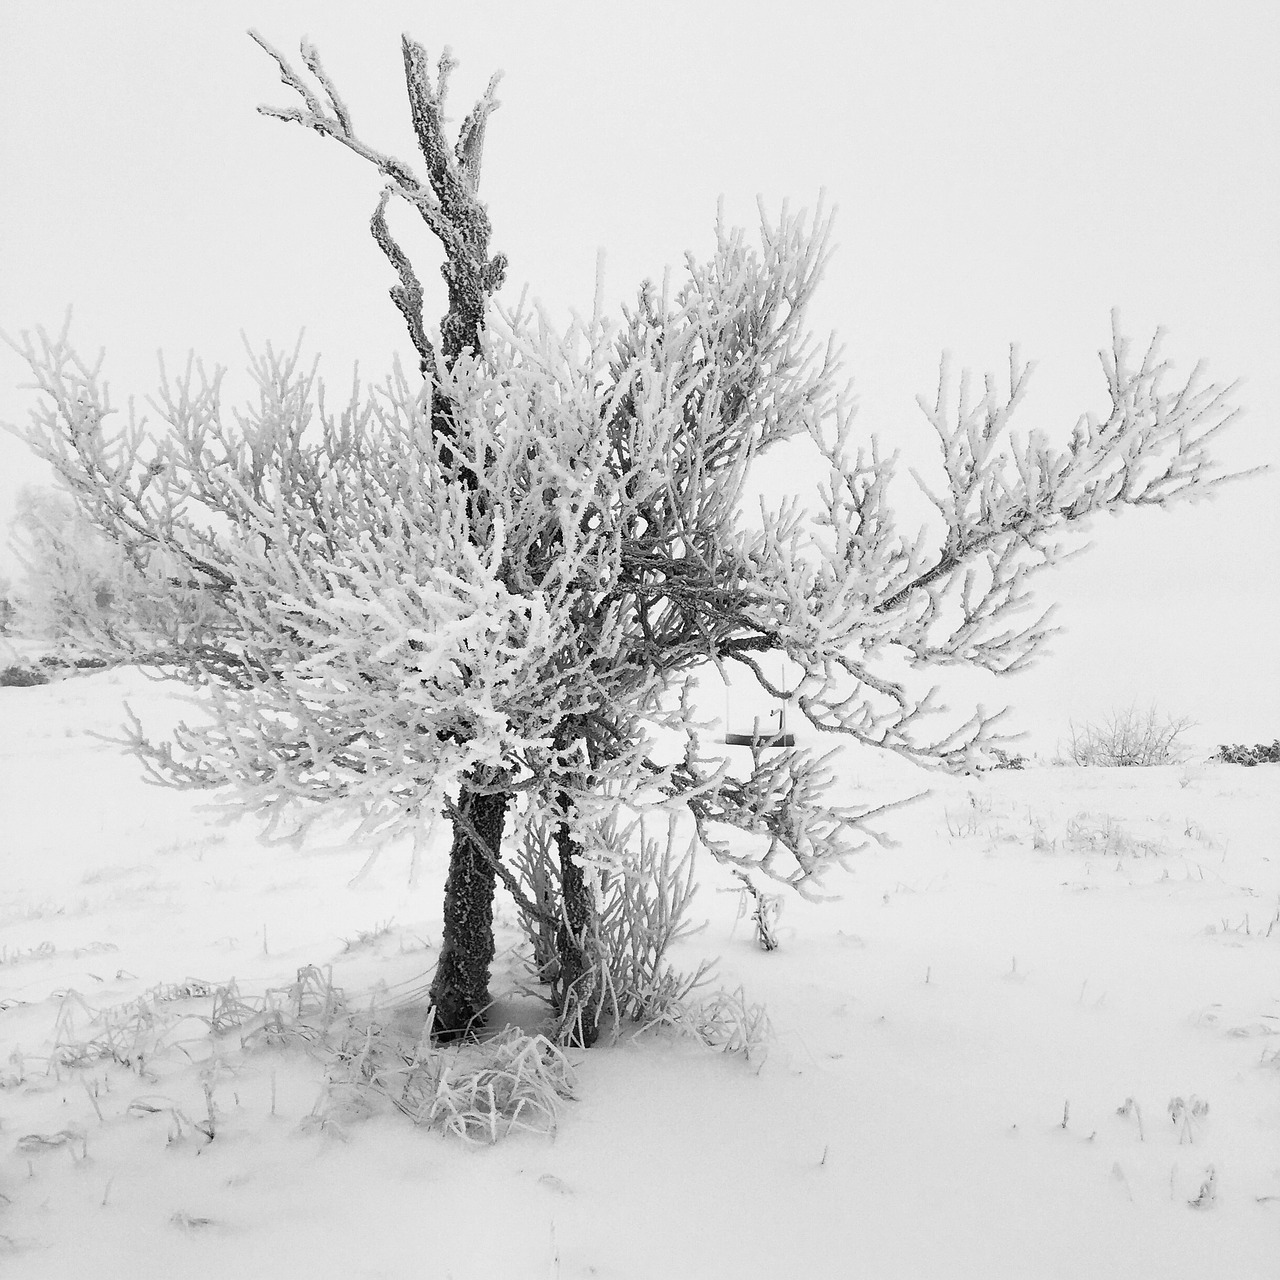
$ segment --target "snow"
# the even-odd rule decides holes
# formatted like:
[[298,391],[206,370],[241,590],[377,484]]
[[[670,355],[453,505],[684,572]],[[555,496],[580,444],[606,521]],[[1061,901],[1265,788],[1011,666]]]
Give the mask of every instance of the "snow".
[[[890,817],[899,847],[860,854],[851,874],[827,882],[842,899],[818,905],[787,897],[775,953],[758,949],[728,870],[707,864],[694,911],[709,922],[676,959],[719,954],[718,982],[766,1004],[776,1033],[767,1058],[748,1061],[653,1033],[573,1055],[579,1084],[553,1135],[517,1133],[492,1146],[462,1143],[383,1111],[327,1127],[308,1121],[323,1094],[323,1064],[295,1048],[241,1053],[234,1033],[217,1042],[222,1067],[208,1072],[209,1035],[191,1018],[173,1032],[187,1044],[151,1059],[152,1081],[116,1064],[44,1072],[60,1013],[86,1034],[91,1013],[189,978],[236,983],[246,996],[289,983],[302,965],[328,966],[349,997],[422,986],[435,960],[445,848],[437,841],[410,887],[408,851],[391,849],[358,881],[368,851],[329,842],[266,845],[248,820],[225,822],[195,795],[146,786],[134,761],[92,735],[116,731],[126,697],[150,729],[184,713],[170,688],[119,669],[0,694],[0,1269],[9,1280],[79,1277],[771,1277],[1275,1277],[1280,1218],[1280,773],[1209,763],[1146,770],[1084,770],[1043,765],[961,779],[925,778],[931,797]],[[895,759],[859,752],[841,764],[851,801],[916,791],[924,775]],[[504,1011],[531,1026],[537,1010],[520,994],[514,911],[504,905],[495,986]],[[33,1152],[21,1140],[71,1129],[84,1136]],[[217,1137],[203,1136],[205,1080],[212,1089]],[[1168,1106],[1180,1097],[1188,1116],[1175,1123]]]

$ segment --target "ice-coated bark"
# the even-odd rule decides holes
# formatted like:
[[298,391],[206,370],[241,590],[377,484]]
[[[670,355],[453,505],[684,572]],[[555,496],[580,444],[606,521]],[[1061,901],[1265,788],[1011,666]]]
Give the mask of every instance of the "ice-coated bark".
[[[458,806],[445,891],[443,941],[431,992],[431,1002],[435,1012],[434,1032],[439,1039],[453,1039],[472,1033],[482,1026],[490,999],[488,985],[494,950],[493,921],[493,898],[508,796],[467,789],[464,785]],[[484,841],[485,848],[477,847],[476,835]]]
[[[591,886],[582,863],[581,850],[574,840],[568,823],[562,820],[556,828],[555,841],[560,864],[561,920],[555,937],[559,970],[555,988],[555,997],[567,1041],[582,1047],[590,1047],[598,1039],[603,1008],[600,987],[600,960],[595,943],[595,906]],[[562,793],[560,797],[562,812],[569,808],[570,798]]]

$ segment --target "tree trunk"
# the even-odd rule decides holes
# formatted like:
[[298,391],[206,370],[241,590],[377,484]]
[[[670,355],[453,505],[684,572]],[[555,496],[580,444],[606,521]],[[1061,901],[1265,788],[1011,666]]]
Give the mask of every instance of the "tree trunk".
[[[589,1048],[598,1038],[603,1010],[603,992],[598,974],[599,950],[594,928],[596,908],[592,887],[576,857],[580,849],[573,839],[567,821],[561,821],[556,828],[555,839],[560,862],[561,918],[556,939],[559,967],[555,990],[557,1011],[569,1043]],[[567,812],[570,797],[562,794],[559,798],[562,812]]]
[[[494,954],[493,909],[496,875],[494,864],[500,855],[502,835],[509,795],[473,791],[464,786],[458,802],[460,817],[454,819],[452,847],[445,890],[443,935],[440,955],[431,990],[431,1001],[435,1011],[434,1033],[437,1039],[450,1040],[472,1034],[484,1025],[489,996],[490,968]],[[475,836],[482,838],[486,849],[477,848]]]

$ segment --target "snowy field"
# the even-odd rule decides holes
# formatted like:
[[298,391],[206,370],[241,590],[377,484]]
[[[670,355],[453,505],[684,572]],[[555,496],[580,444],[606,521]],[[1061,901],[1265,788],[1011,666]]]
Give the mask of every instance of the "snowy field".
[[[849,757],[847,786],[887,800],[930,784],[932,796],[891,819],[900,846],[861,855],[852,874],[829,881],[838,903],[786,902],[777,952],[759,950],[728,871],[706,864],[694,912],[709,923],[678,961],[720,956],[716,982],[766,1004],[775,1032],[767,1057],[748,1060],[656,1034],[573,1055],[578,1085],[553,1134],[517,1133],[491,1146],[416,1128],[388,1108],[335,1115],[326,1100],[323,1065],[298,1046],[241,1048],[241,1030],[210,1038],[208,990],[234,980],[245,999],[288,985],[305,965],[319,966],[355,1005],[422,988],[439,940],[443,847],[410,889],[407,855],[391,850],[360,881],[361,850],[261,843],[250,821],[221,824],[190,796],[146,786],[135,763],[90,735],[116,729],[123,697],[151,724],[174,715],[171,696],[133,671],[0,691],[0,1270],[7,1280],[77,1277],[422,1277],[902,1277],[1275,1278],[1280,1258],[1280,770],[1200,763],[1150,770],[1031,769],[957,780],[927,778],[890,759]],[[112,1026],[143,1032],[155,1017],[142,1064],[56,1064]],[[494,982],[502,1014],[530,1023],[508,902]]]

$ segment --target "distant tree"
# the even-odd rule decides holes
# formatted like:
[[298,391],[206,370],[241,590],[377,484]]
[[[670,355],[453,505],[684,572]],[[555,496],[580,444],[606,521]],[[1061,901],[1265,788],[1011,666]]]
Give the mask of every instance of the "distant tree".
[[[71,630],[83,631],[90,618],[98,622],[109,599],[108,581],[113,575],[107,559],[113,547],[86,522],[79,518],[73,501],[51,489],[26,485],[18,492],[9,529],[9,546],[19,560],[26,579],[24,628],[40,636],[63,637]],[[71,544],[79,542],[85,544],[78,555]]]
[[0,635],[6,635],[11,634],[17,612],[14,589],[11,581],[7,575],[0,575]]
[[[912,473],[939,513],[922,527],[900,531],[890,495],[895,460],[858,432],[833,345],[813,342],[805,315],[828,252],[828,219],[762,218],[760,248],[721,224],[710,260],[688,258],[685,283],[671,295],[646,284],[615,326],[596,308],[561,334],[539,313],[503,311],[488,300],[503,276],[475,190],[493,83],[449,146],[442,123],[448,52],[433,84],[421,46],[403,43],[410,107],[429,180],[357,139],[349,113],[310,45],[301,51],[320,96],[260,38],[304,106],[266,111],[344,143],[389,179],[370,225],[400,281],[392,293],[418,353],[422,385],[399,373],[332,413],[296,352],[255,358],[256,403],[228,422],[214,372],[164,379],[154,402],[165,432],[153,441],[138,419],[113,429],[104,385],[61,336],[26,337],[19,346],[44,397],[25,436],[71,488],[87,517],[138,562],[164,561],[155,597],[196,592],[215,603],[220,625],[186,660],[193,678],[209,684],[210,721],[153,746],[137,728],[133,744],[168,781],[233,786],[239,801],[279,822],[310,800],[350,809],[365,834],[423,833],[439,809],[453,825],[442,953],[431,991],[439,1030],[456,1035],[475,1023],[488,1000],[494,881],[503,878],[527,917],[566,1036],[590,1044],[606,1012],[644,1004],[636,985],[660,976],[645,937],[663,936],[664,905],[680,899],[679,817],[714,857],[807,891],[875,833],[876,808],[836,802],[829,760],[802,748],[752,752],[744,774],[703,752],[687,679],[708,665],[738,664],[817,727],[935,768],[966,768],[994,744],[995,715],[948,718],[911,671],[958,663],[1003,673],[1027,664],[1047,633],[1044,615],[1020,626],[1030,579],[1092,515],[1130,505],[1168,505],[1232,478],[1213,471],[1205,443],[1231,419],[1230,389],[1191,380],[1170,390],[1154,344],[1136,365],[1118,333],[1103,358],[1111,407],[1080,419],[1066,444],[1008,430],[1030,373],[1013,352],[1006,389],[989,377],[981,395],[943,369],[936,398],[921,404],[942,448],[937,481]],[[779,441],[807,439],[827,476],[812,513],[787,505],[748,529],[738,519],[750,469]],[[411,203],[445,247],[449,307],[437,340],[422,322],[422,285],[384,217],[391,196]],[[796,678],[782,689],[760,661],[784,653]],[[662,839],[648,836],[657,815],[673,817]]]
[[168,583],[163,584],[158,608],[150,600],[158,591],[145,577],[160,570],[159,558],[153,558],[149,570],[130,560],[122,546],[106,537],[78,508],[68,495],[53,488],[28,485],[19,490],[9,530],[9,544],[23,571],[21,586],[6,593],[9,623],[27,634],[58,642],[82,656],[111,654],[120,659],[143,656],[159,647],[172,650],[176,626],[181,628],[184,642],[189,642],[208,612],[197,595],[181,601]]

